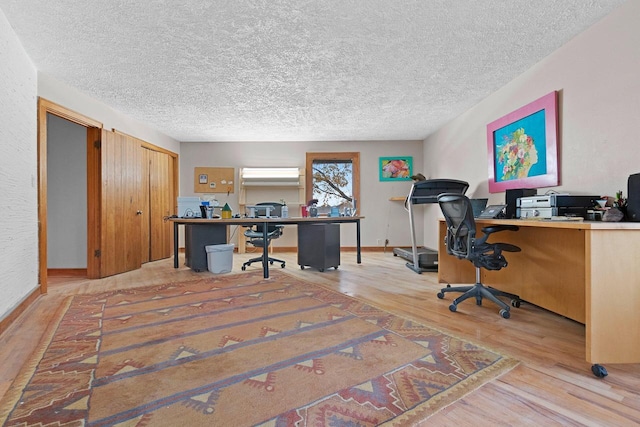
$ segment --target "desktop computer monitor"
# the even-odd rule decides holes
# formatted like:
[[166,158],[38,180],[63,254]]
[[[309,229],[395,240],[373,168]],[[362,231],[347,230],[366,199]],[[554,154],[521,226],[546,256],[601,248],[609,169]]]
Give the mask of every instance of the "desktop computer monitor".
[[640,222],[640,173],[636,173],[629,176],[628,181],[627,204],[627,220],[634,222]]

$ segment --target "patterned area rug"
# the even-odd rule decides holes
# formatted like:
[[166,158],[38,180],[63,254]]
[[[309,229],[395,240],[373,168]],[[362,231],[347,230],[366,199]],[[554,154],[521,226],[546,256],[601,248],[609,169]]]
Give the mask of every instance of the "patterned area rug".
[[0,404],[0,420],[6,426],[66,425],[81,426],[341,426],[412,425],[514,367],[517,361],[376,308],[358,300],[273,270],[270,279],[263,279],[261,272],[203,278],[188,282],[70,297],[35,360],[29,364]]

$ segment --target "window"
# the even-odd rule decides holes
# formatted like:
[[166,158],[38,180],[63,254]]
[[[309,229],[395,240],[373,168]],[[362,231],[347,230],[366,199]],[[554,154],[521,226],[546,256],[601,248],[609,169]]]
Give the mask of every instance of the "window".
[[306,200],[317,199],[319,213],[329,213],[331,206],[338,206],[341,212],[346,207],[358,210],[360,206],[359,187],[359,152],[354,152],[336,153],[306,153]]

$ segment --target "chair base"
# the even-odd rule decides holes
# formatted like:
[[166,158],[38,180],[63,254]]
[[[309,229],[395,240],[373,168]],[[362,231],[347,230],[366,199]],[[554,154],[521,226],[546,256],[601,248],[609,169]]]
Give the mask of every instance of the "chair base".
[[[252,263],[259,262],[263,262],[263,256],[259,257],[253,258],[243,263],[243,264],[241,268],[244,272],[245,271],[247,266],[251,265]],[[281,263],[281,268],[285,268],[285,261],[283,260],[278,259],[270,257],[268,257],[267,260],[272,266],[275,262],[277,262]]]
[[517,295],[501,291],[490,287],[485,287],[482,283],[478,282],[475,285],[452,287],[449,285],[441,290],[437,295],[439,299],[443,299],[446,292],[460,292],[464,293],[453,301],[449,308],[453,312],[457,311],[457,305],[468,298],[475,297],[477,305],[482,305],[482,300],[485,298],[493,302],[500,307],[499,314],[506,319],[510,317],[510,306],[498,298],[499,296],[509,298],[511,299],[511,305],[517,308],[520,306],[521,299]]

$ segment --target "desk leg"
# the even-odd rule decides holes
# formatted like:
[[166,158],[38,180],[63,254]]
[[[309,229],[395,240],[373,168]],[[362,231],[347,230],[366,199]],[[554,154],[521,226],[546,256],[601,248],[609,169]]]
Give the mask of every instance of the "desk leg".
[[174,222],[174,268],[178,268],[179,266],[178,244],[179,225],[177,222]]
[[269,266],[268,257],[268,246],[267,242],[268,234],[268,224],[265,222],[263,225],[263,277],[265,278],[269,278],[269,269],[268,264]]
[[360,226],[360,222],[359,218],[356,222],[357,250],[357,263],[361,265],[361,233]]

